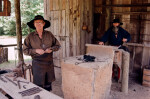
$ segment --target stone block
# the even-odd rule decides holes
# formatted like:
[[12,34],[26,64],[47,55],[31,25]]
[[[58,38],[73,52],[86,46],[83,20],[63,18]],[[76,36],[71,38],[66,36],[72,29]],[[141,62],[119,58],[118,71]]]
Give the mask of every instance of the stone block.
[[[64,96],[65,99],[107,99],[107,97],[109,94],[111,85],[112,69],[113,59],[114,55],[113,50],[110,46],[107,50],[110,52],[106,53],[106,56],[102,53],[102,55],[97,55],[96,53],[92,54],[90,52],[90,55],[96,56],[95,62],[85,62],[81,61],[83,58],[83,56],[70,57],[61,62],[62,70],[62,88]],[[109,57],[105,57],[107,56],[109,56]],[[103,57],[100,57],[101,56]],[[81,60],[78,60],[79,59]]]

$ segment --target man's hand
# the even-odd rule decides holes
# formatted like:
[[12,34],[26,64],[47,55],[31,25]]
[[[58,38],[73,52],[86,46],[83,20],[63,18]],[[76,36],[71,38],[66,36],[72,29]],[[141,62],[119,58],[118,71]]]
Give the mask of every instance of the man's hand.
[[123,40],[123,43],[127,42],[127,39],[125,38],[123,38],[122,42]]
[[35,52],[40,55],[44,54],[46,52],[42,49],[36,49]]
[[45,53],[51,53],[53,51],[49,48],[45,50]]
[[99,45],[104,45],[104,42],[99,42]]

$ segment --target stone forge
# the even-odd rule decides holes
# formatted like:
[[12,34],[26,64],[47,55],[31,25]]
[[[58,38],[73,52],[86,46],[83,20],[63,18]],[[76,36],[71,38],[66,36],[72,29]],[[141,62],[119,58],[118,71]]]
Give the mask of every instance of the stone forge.
[[112,48],[110,47],[105,47],[106,51],[108,50],[110,51],[106,54],[108,55],[100,55],[102,56],[93,55],[96,57],[95,62],[82,62],[83,56],[84,55],[74,57],[70,57],[61,62],[62,70],[62,87],[65,99],[106,99],[110,92],[111,82],[112,72],[112,68],[114,53]]

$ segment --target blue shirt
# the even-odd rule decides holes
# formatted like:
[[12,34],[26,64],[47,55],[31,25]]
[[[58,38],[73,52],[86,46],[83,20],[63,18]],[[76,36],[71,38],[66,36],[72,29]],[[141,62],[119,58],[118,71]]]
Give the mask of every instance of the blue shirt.
[[104,43],[108,41],[110,45],[114,46],[118,46],[123,44],[123,40],[122,42],[123,38],[125,38],[127,39],[127,42],[129,42],[131,38],[130,39],[130,34],[125,30],[123,28],[119,27],[117,38],[116,37],[114,32],[112,31],[113,27],[110,27],[106,32],[104,35],[100,40],[100,41],[104,42]]

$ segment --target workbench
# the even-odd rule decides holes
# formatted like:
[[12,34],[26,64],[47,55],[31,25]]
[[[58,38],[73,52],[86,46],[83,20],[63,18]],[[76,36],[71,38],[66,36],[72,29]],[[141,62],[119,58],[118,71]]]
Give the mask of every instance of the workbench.
[[[10,77],[6,75],[9,73],[5,73],[7,74],[0,75],[3,80],[0,80],[0,88],[4,91],[14,99],[35,99],[34,97],[38,95],[40,96],[40,99],[62,99],[62,98],[48,91],[47,91],[44,89],[36,85],[31,82],[28,81],[21,77],[17,77],[16,79],[17,81],[13,81],[14,80],[13,79],[14,77]],[[34,87],[41,89],[39,90],[42,90],[37,93],[29,96],[27,95],[28,96],[23,96],[18,92],[21,92],[32,88],[36,88]],[[7,77],[15,83],[13,83],[7,79],[5,78]],[[17,82],[18,80],[19,82],[20,80],[20,88],[19,90],[19,86]]]

